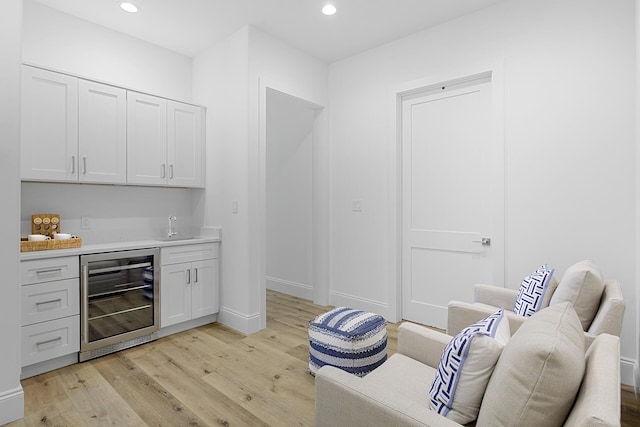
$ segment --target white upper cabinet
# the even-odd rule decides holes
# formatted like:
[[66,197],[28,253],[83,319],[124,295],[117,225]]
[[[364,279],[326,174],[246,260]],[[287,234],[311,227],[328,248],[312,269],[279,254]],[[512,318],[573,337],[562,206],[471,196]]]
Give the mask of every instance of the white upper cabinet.
[[169,170],[167,162],[167,101],[161,98],[129,91],[127,97],[127,159],[128,163],[127,178],[128,183],[135,184],[158,185],[166,185]]
[[168,181],[169,185],[189,187],[204,187],[204,144],[205,132],[203,108],[173,101],[168,101],[167,106],[168,122],[167,149]]
[[21,178],[28,180],[77,181],[78,137],[78,78],[31,67],[24,66],[22,78],[21,129]]
[[25,65],[23,69],[21,118],[22,122],[21,153],[21,176],[22,180],[192,187],[204,187],[205,157],[205,139],[204,108],[149,95]]
[[128,135],[128,182],[132,184],[157,185],[164,185],[180,187],[204,187],[204,116],[202,107],[182,103],[130,91],[128,95],[128,117],[127,121]]
[[126,90],[111,86],[88,81],[79,80],[79,134],[78,159],[79,181],[84,182],[125,184],[127,176],[127,163],[126,116],[127,106],[126,101],[127,95]]

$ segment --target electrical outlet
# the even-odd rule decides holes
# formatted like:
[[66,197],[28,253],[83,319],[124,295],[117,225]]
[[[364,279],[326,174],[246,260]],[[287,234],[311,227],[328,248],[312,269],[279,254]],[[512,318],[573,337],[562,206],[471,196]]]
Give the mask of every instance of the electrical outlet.
[[89,230],[91,227],[90,221],[89,217],[85,216],[82,216],[81,219],[81,229],[85,230]]
[[352,211],[355,212],[362,212],[362,200],[360,199],[354,199],[352,202]]

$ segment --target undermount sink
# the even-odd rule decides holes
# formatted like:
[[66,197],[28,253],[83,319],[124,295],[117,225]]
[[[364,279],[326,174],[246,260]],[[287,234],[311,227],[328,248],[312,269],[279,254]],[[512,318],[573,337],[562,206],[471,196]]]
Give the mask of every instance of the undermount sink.
[[176,236],[172,237],[168,237],[158,238],[154,240],[165,242],[176,241],[183,241],[188,240],[201,239],[201,237],[196,237],[192,236],[186,237],[188,236]]

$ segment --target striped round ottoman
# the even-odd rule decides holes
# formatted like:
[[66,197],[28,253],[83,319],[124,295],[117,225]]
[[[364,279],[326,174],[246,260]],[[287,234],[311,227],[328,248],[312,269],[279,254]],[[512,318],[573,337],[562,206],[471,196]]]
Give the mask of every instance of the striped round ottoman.
[[321,366],[328,365],[334,366],[361,377],[366,375],[384,362],[387,357],[387,335],[385,319],[379,315],[346,307],[338,307],[324,314],[320,315],[310,323],[308,328],[310,349],[309,358],[309,371],[313,376]]

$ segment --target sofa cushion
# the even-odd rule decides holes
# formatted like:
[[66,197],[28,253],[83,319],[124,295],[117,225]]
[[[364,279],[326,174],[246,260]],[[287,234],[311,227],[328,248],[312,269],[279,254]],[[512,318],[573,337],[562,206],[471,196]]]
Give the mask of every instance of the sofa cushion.
[[530,275],[523,279],[513,309],[514,313],[523,316],[530,316],[541,309],[547,289],[555,269],[550,268],[546,265],[543,265]]
[[570,303],[560,303],[543,309],[524,322],[503,350],[487,386],[478,417],[477,426],[542,426],[549,427],[562,426],[572,406],[583,377],[585,367],[584,334],[578,316]]
[[396,399],[391,405],[401,410],[411,406],[422,406],[428,409],[428,402],[424,397],[428,391],[435,375],[436,369],[420,362],[400,353],[395,353],[379,368],[373,371],[361,380],[371,389],[378,389],[391,390]]
[[573,306],[579,317],[584,331],[587,331],[598,310],[604,287],[604,283],[602,275],[598,267],[590,260],[584,260],[571,266],[565,271],[551,300],[550,305],[566,302],[570,302]]
[[448,343],[442,354],[435,377],[429,391],[431,409],[460,424],[466,424],[476,419],[485,389],[497,361],[510,336],[509,322],[501,308],[499,311],[464,329]]

